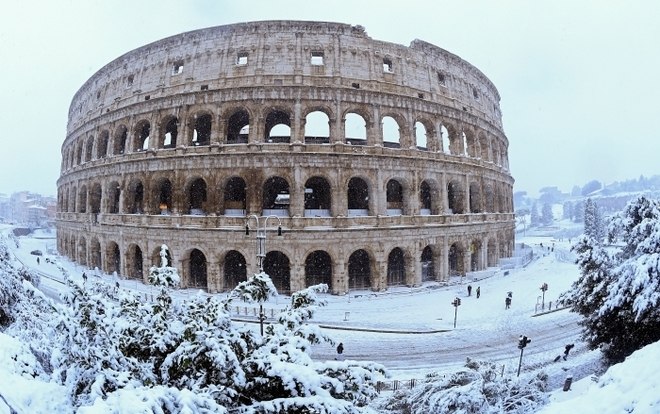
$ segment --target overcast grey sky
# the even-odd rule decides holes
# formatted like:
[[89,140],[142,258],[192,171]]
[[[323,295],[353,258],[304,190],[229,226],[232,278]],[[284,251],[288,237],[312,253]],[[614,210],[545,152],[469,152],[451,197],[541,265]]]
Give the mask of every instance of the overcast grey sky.
[[363,25],[371,38],[407,45],[417,37],[465,58],[492,80],[500,92],[505,132],[509,140],[509,157],[512,174],[516,181],[514,188],[535,194],[539,188],[556,184],[563,192],[594,179],[609,182],[659,174],[660,135],[657,125],[660,114],[660,2],[653,0],[622,1],[540,0],[423,1],[357,0],[322,1],[200,0],[181,1],[167,0],[74,0],[44,1],[22,0],[4,5],[0,19],[0,126],[2,133],[0,152],[0,192],[9,193],[25,189],[55,196],[70,99],[82,84],[101,67],[130,50],[168,36],[195,29],[247,21],[288,19],[329,21]]

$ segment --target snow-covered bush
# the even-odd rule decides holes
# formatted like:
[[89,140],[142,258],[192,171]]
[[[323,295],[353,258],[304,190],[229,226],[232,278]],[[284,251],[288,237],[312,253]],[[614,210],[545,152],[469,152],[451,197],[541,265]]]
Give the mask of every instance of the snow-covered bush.
[[176,268],[169,266],[168,255],[168,247],[163,243],[159,254],[161,259],[160,266],[152,266],[149,270],[148,280],[151,285],[172,288],[177,288],[180,284],[180,277]]
[[430,413],[478,413],[482,414],[495,413],[530,413],[547,401],[546,389],[547,377],[544,373],[518,378],[498,376],[498,371],[495,363],[472,360],[468,358],[464,369],[448,374],[431,374],[422,383],[410,390],[395,391],[392,396],[379,403],[377,408],[389,413],[423,414]]
[[601,348],[608,359],[613,362],[621,361],[628,355],[646,345],[660,340],[660,201],[640,197],[628,204],[624,210],[613,217],[608,229],[610,242],[619,241],[622,245],[607,249],[600,246],[594,238],[581,237],[572,249],[578,254],[577,263],[583,275],[574,283],[571,290],[564,297],[572,306],[574,311],[583,316],[584,335],[592,349]]

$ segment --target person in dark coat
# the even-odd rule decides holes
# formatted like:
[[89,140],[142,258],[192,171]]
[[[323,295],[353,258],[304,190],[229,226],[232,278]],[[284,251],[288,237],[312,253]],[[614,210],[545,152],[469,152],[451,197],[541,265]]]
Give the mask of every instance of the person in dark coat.
[[569,344],[565,346],[565,349],[563,359],[566,360],[568,355],[570,351],[574,346],[574,344]]
[[341,359],[342,357],[343,352],[344,348],[343,343],[340,342],[337,347],[336,350],[338,355],[336,359]]
[[472,287],[473,286],[469,285],[467,287],[468,296],[471,296]]
[[480,286],[478,286],[476,290],[476,297],[477,299],[480,298]]
[[505,309],[509,309],[511,304],[511,297],[507,296],[505,299]]

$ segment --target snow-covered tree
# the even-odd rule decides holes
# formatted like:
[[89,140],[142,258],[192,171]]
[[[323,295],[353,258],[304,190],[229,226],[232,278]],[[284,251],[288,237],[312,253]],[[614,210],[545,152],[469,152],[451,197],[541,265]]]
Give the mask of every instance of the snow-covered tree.
[[624,211],[614,216],[609,228],[609,237],[611,242],[618,240],[622,243],[616,252],[609,253],[593,238],[586,236],[581,237],[573,248],[578,256],[577,260],[582,276],[565,296],[575,311],[583,315],[584,336],[592,348],[601,348],[608,359],[614,362],[619,361],[647,344],[660,340],[660,202],[640,197],[628,204]]
[[549,225],[553,223],[554,219],[553,213],[552,211],[552,207],[550,203],[544,203],[542,207],[542,212],[540,220],[543,225]]
[[168,256],[169,249],[164,243],[159,252],[161,260],[160,262],[160,266],[152,266],[149,270],[149,274],[148,279],[150,284],[157,286],[160,286],[174,288],[178,287],[180,283],[180,277],[176,268],[170,266]]
[[531,413],[546,402],[547,377],[542,371],[536,375],[517,378],[499,376],[498,369],[494,363],[472,360],[468,358],[464,369],[449,374],[431,374],[420,384],[411,390],[395,391],[391,397],[378,404],[380,408],[390,413],[422,414],[431,413],[482,413],[486,414],[507,413]]
[[584,204],[584,233],[593,238],[597,242],[602,242],[602,241],[606,234],[605,224],[602,215],[602,213],[598,205],[589,197]]
[[538,211],[537,203],[535,202],[534,202],[531,208],[530,215],[531,213],[530,220],[530,226],[534,227],[537,226],[541,225],[541,218]]

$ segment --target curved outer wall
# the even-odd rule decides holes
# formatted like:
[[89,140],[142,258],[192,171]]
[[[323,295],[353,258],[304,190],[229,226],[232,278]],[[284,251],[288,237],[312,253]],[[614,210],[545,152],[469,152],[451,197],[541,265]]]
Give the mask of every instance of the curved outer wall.
[[[321,22],[269,21],[214,27],[173,36],[131,51],[106,65],[88,80],[72,99],[58,185],[58,248],[61,253],[86,266],[145,280],[150,266],[159,263],[160,245],[167,244],[172,262],[183,276],[183,285],[207,288],[211,293],[228,289],[258,269],[254,231],[246,236],[245,222],[254,230],[257,221],[246,217],[276,215],[268,220],[265,267],[281,291],[297,290],[317,281],[328,283],[333,294],[364,287],[379,291],[394,285],[413,285],[498,265],[498,258],[511,256],[514,244],[513,181],[508,168],[508,141],[502,129],[499,95],[493,84],[477,69],[454,54],[417,39],[409,47],[371,39],[360,26]],[[284,236],[275,235],[279,219]]]

